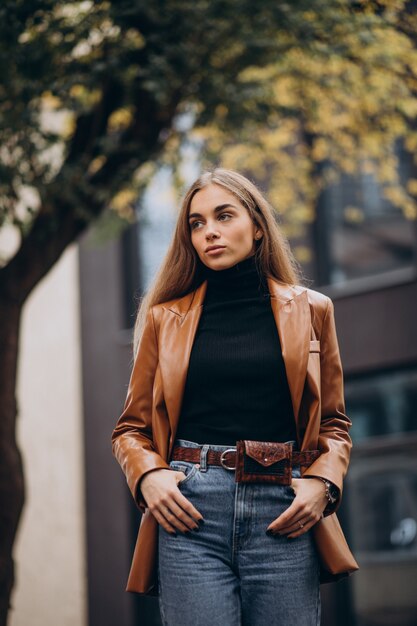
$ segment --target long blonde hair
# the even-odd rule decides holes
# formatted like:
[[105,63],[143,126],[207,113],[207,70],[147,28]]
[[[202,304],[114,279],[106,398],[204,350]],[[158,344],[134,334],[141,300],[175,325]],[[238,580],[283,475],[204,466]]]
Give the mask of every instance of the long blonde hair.
[[148,311],[152,306],[184,295],[196,289],[203,281],[203,266],[192,244],[188,218],[190,205],[195,194],[204,187],[213,184],[220,185],[235,196],[247,210],[253,221],[263,232],[262,238],[256,241],[256,260],[259,270],[265,275],[269,275],[284,283],[294,285],[301,279],[299,267],[293,256],[288,243],[277,223],[275,211],[255,185],[244,176],[235,171],[221,168],[216,168],[211,171],[205,171],[190,187],[184,196],[171,243],[159,270],[150,288],[139,304],[134,330],[133,351],[135,357]]

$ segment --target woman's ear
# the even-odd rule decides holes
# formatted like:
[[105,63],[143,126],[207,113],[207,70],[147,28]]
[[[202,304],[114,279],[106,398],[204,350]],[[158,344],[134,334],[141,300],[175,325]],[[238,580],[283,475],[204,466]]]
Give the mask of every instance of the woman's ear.
[[262,238],[263,234],[263,232],[259,229],[255,231],[255,237],[254,235],[255,240],[260,240]]

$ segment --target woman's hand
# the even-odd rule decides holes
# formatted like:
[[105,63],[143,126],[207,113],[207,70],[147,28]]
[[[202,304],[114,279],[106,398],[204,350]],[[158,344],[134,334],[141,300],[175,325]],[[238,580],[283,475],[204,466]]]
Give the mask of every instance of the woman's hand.
[[294,538],[299,536],[308,531],[322,516],[324,510],[328,502],[325,492],[325,485],[320,479],[311,477],[312,478],[293,478],[291,486],[296,495],[290,506],[277,518],[271,523],[267,530],[273,534],[285,535],[290,538]]
[[172,534],[176,534],[176,530],[183,532],[198,529],[199,525],[195,521],[203,521],[202,515],[180,491],[177,486],[180,481],[184,478],[184,472],[170,469],[159,469],[151,471],[144,475],[140,482],[140,491],[150,511],[160,525],[168,532]]

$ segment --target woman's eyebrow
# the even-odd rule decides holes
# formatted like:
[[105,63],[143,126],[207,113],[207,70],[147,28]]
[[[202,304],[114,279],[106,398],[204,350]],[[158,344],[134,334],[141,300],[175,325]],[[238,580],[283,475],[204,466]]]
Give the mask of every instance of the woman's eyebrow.
[[[238,208],[234,205],[230,203],[227,203],[219,205],[218,206],[214,208],[213,212],[216,213],[217,213],[225,208],[229,207],[236,208],[234,209]],[[194,212],[195,213],[190,214],[188,219],[190,219],[194,217],[202,217],[202,215],[198,213]]]

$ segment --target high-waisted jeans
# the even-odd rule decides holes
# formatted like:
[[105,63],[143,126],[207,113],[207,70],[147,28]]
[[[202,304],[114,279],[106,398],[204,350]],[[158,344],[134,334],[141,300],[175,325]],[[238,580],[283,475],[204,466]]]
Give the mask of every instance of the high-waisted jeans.
[[[186,476],[178,485],[181,492],[203,516],[205,522],[200,525],[200,530],[172,535],[159,526],[158,557],[159,601],[162,623],[166,626],[211,626],[219,624],[231,626],[319,626],[321,611],[319,573],[319,560],[310,530],[296,538],[266,534],[266,529],[293,501],[295,494],[290,486],[253,483],[235,483],[235,471],[229,471],[220,466],[206,466],[204,452],[208,448],[223,451],[231,446],[202,445],[178,438],[174,445],[201,447],[201,465],[182,461],[170,461],[170,468],[184,472]],[[292,477],[300,477],[300,466],[293,466]]]

